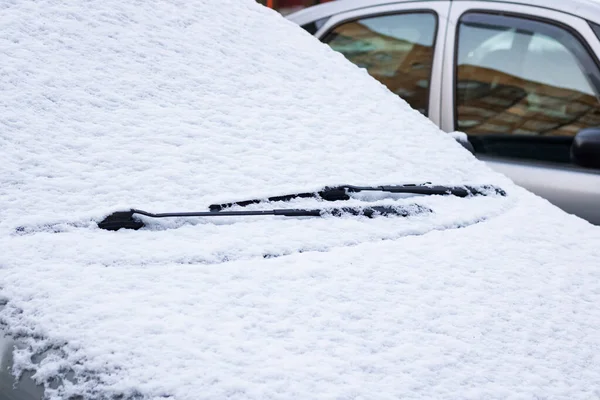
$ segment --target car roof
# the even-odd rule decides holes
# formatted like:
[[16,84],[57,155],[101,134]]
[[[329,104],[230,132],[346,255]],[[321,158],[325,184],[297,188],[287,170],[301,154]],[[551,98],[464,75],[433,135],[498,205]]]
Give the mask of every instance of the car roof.
[[[320,19],[329,17],[340,13],[377,6],[413,2],[430,2],[430,0],[337,0],[307,8],[288,15],[287,18],[300,25],[316,21]],[[563,12],[588,19],[594,22],[600,23],[600,1],[594,0],[480,0],[489,2],[531,5]],[[468,0],[435,0],[438,1],[470,1]]]

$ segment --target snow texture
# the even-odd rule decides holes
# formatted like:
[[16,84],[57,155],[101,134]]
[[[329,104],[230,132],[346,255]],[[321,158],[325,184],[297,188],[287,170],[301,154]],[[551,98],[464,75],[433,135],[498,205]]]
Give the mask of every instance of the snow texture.
[[[455,141],[369,76],[292,23],[251,0],[105,0],[101,1],[13,0],[0,3],[0,108],[0,149],[0,294],[7,304],[0,307],[1,328],[26,344],[15,352],[15,373],[31,368],[52,400],[79,394],[87,398],[202,399],[591,398],[600,396],[600,229],[559,210],[488,169]],[[263,217],[150,220],[142,231],[100,231],[95,224],[111,212],[136,207],[152,212],[203,211],[212,203],[310,191],[337,184],[373,185],[423,182],[502,186],[509,195],[479,197],[362,195],[342,204],[303,199],[283,204],[258,204],[248,209],[382,205],[432,209],[431,213],[414,213],[407,217],[343,217],[303,218]],[[51,382],[68,374],[75,375],[58,387]]]

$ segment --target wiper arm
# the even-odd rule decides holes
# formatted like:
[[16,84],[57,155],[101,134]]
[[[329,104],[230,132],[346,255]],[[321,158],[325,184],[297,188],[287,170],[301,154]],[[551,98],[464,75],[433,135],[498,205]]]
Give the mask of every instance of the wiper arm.
[[407,184],[403,185],[369,186],[344,185],[332,187],[327,187],[317,192],[298,193],[272,197],[265,199],[256,199],[220,204],[209,205],[210,212],[152,213],[136,209],[132,209],[113,213],[97,224],[99,228],[107,230],[132,229],[136,230],[143,227],[144,223],[138,219],[134,219],[134,214],[155,218],[184,217],[246,216],[263,216],[267,215],[293,217],[318,217],[326,215],[338,216],[349,215],[363,216],[371,218],[377,215],[384,215],[407,216],[432,211],[431,209],[417,205],[412,205],[407,208],[385,206],[359,207],[344,207],[328,209],[281,209],[246,211],[222,211],[226,208],[234,206],[244,206],[260,203],[266,200],[271,202],[288,201],[297,198],[319,198],[327,201],[350,200],[349,193],[368,191],[430,195],[453,195],[459,197],[494,194],[505,196],[504,190],[490,185],[478,187],[468,186],[447,186],[424,184]]
[[153,218],[188,217],[210,217],[233,216],[263,216],[267,215],[293,217],[300,217],[304,216],[315,217],[319,217],[327,215],[338,216],[350,215],[363,216],[370,218],[378,215],[385,216],[400,216],[404,217],[421,213],[432,212],[430,209],[417,205],[413,205],[407,208],[384,206],[375,206],[362,208],[356,207],[346,207],[327,209],[281,209],[250,211],[193,212],[157,213],[152,213],[136,209],[125,211],[116,212],[108,216],[102,221],[98,223],[98,227],[102,229],[114,231],[124,228],[137,230],[144,226],[143,222],[132,217],[137,214]]
[[497,194],[502,196],[506,195],[505,191],[500,188],[489,185],[479,187],[469,186],[448,186],[424,184],[405,184],[403,185],[365,186],[344,185],[332,187],[327,187],[320,191],[316,192],[311,192],[291,194],[266,198],[267,199],[255,199],[219,204],[213,204],[208,207],[212,211],[220,211],[226,208],[234,206],[239,206],[243,207],[252,204],[260,203],[266,200],[270,202],[287,201],[297,198],[319,198],[327,201],[350,200],[349,193],[368,191],[414,194],[429,195],[453,195],[459,197],[465,197],[479,195]]

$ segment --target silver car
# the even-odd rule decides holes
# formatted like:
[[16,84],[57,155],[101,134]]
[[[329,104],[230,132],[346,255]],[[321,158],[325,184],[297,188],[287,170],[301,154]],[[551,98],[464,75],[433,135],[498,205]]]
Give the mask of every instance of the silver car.
[[384,0],[341,0],[312,7],[292,14],[287,17],[369,73],[447,132],[460,131],[467,133],[476,155],[495,169],[507,175],[518,184],[547,199],[556,205],[595,224],[600,223],[600,3],[587,0],[436,1]]

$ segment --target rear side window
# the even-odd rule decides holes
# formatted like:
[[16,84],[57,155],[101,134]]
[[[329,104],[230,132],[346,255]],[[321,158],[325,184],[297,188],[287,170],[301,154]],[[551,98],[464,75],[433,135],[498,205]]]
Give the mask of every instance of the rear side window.
[[569,29],[550,23],[517,17],[479,13],[470,13],[461,17],[458,39],[455,88],[456,102],[456,128],[469,134],[477,151],[501,155],[564,162],[570,162],[569,151],[572,139],[582,128],[600,126],[600,104],[598,100],[598,85],[600,74],[593,59],[582,42]]
[[301,26],[302,28],[312,35],[313,35],[326,23],[329,18],[330,17],[326,17],[313,22],[311,22]]
[[594,32],[597,38],[600,39],[600,25],[596,24],[592,22],[588,21],[588,23]]
[[323,40],[335,50],[341,53],[349,60],[358,66],[367,70],[371,75],[409,103],[414,108],[426,115],[428,110],[430,77],[433,61],[434,48],[437,25],[437,16],[434,12],[420,11],[399,14],[376,16],[346,22],[334,28]]

